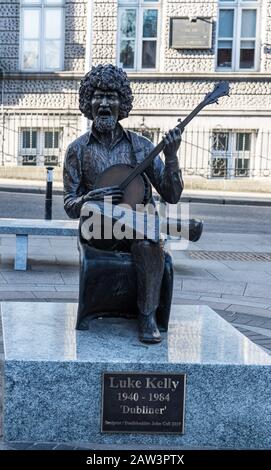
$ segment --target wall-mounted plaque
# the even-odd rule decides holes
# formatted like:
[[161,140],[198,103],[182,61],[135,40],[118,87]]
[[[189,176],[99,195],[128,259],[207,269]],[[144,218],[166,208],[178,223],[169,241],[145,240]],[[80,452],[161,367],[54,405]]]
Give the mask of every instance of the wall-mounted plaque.
[[178,49],[208,49],[212,47],[212,22],[211,18],[186,18],[182,18],[171,18],[170,33],[170,47]]
[[185,388],[185,374],[149,373],[103,373],[102,431],[102,432],[157,433],[184,433],[184,410]]

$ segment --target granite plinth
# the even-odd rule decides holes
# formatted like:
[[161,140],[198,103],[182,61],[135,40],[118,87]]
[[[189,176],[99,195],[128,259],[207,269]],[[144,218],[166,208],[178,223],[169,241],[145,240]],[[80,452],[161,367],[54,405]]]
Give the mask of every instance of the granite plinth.
[[[5,362],[4,409],[4,436],[7,441],[86,441],[107,444],[134,444],[208,448],[271,448],[271,357],[206,306],[173,306],[168,333],[161,344],[147,346],[137,341],[137,329],[135,320],[115,319],[99,319],[91,322],[89,331],[75,331],[77,305],[61,303],[15,303],[3,302],[1,306],[4,340]],[[187,377],[185,408],[185,431],[184,435],[156,434],[107,434],[101,432],[101,382],[102,372],[152,372],[185,373]]]

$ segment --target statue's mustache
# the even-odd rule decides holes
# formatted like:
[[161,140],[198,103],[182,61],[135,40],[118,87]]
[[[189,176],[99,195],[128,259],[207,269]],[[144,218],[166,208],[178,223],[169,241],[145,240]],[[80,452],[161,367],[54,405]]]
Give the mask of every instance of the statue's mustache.
[[117,122],[117,119],[113,116],[108,115],[108,116],[105,115],[99,116],[100,115],[96,116],[94,120],[94,124],[96,128],[99,132],[110,131],[114,130],[116,126]]

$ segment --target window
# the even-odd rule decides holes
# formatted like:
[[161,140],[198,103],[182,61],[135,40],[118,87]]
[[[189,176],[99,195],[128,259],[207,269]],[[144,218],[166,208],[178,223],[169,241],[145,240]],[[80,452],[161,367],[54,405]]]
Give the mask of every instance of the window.
[[50,71],[61,70],[63,66],[64,21],[64,0],[21,0],[21,69],[25,71]]
[[261,0],[219,0],[218,34],[217,45],[217,69],[234,71],[247,70],[257,70],[259,61],[259,21],[260,13],[259,9]]
[[37,146],[37,131],[35,130],[24,130],[22,133],[22,140],[23,138],[22,148],[27,150],[31,149],[32,150],[36,150]]
[[27,129],[21,129],[20,134],[20,141],[19,164],[26,165],[58,165],[60,162],[60,148],[61,132],[60,130],[40,129],[35,129],[29,128]]
[[58,165],[59,161],[59,137],[60,133],[61,132],[57,131],[46,130],[44,133],[44,165],[46,166],[51,165],[49,166],[54,166]]
[[29,129],[31,130],[23,130],[22,133],[21,137],[22,141],[21,148],[22,161],[22,165],[32,165],[32,166],[37,164],[37,130]]
[[44,138],[44,147],[45,149],[49,149],[58,148],[59,134],[59,132],[57,131],[45,131]]
[[214,130],[212,136],[212,149],[211,172],[211,177],[224,177],[224,178],[236,176],[249,176],[250,170],[250,162],[255,142],[256,133],[250,131]]
[[158,39],[159,13],[160,0],[119,0],[119,19],[118,56],[119,65],[125,69],[132,70],[153,69],[157,69],[157,56],[158,48],[157,43]]

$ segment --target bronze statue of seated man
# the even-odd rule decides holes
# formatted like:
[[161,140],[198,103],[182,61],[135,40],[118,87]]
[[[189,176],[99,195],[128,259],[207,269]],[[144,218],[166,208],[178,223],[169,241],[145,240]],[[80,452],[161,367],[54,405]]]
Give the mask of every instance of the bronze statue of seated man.
[[[112,65],[98,65],[85,75],[81,82],[79,93],[80,111],[89,119],[93,121],[91,130],[77,139],[69,145],[66,153],[64,167],[64,207],[70,218],[79,218],[81,209],[86,201],[102,201],[109,196],[114,204],[120,203],[123,198],[123,191],[119,185],[114,184],[97,189],[97,181],[103,172],[114,165],[125,164],[134,167],[152,152],[153,145],[148,139],[128,130],[123,129],[119,121],[127,117],[132,108],[133,96],[126,73],[121,69]],[[127,251],[131,253],[136,272],[137,288],[138,327],[140,341],[147,343],[159,343],[161,338],[156,319],[156,311],[159,304],[161,284],[164,271],[165,256],[162,240],[151,240],[146,239],[118,240],[112,239],[112,243],[106,239],[106,250]],[[143,176],[145,188],[142,204],[152,203],[151,184],[165,201],[174,204],[179,201],[183,188],[183,183],[177,157],[177,152],[181,142],[181,132],[178,127],[167,133],[164,138],[164,146],[165,165],[158,155],[145,171]],[[102,239],[99,246],[103,247]]]

